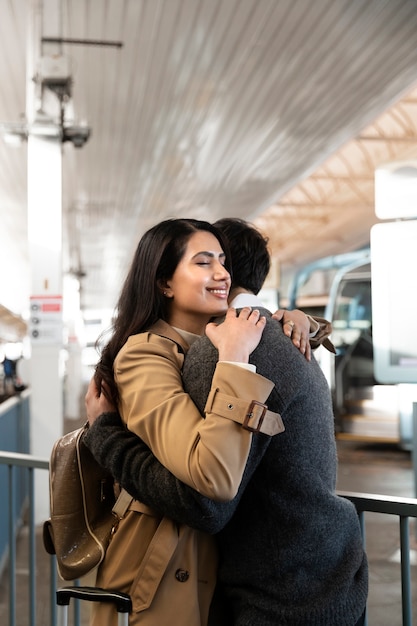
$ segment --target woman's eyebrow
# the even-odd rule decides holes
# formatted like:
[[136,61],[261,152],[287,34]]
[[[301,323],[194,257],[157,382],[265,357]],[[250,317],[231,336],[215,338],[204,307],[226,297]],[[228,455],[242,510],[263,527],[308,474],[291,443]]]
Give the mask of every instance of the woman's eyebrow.
[[205,256],[207,256],[211,258],[215,258],[217,256],[220,258],[225,258],[226,254],[224,252],[218,253],[216,253],[208,251],[199,251],[199,252],[195,254],[192,258],[195,258],[202,255]]

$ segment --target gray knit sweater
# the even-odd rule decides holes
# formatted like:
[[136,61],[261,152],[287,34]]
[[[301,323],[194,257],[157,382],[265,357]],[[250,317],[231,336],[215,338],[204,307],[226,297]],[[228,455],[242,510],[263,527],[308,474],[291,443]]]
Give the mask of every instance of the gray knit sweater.
[[[132,495],[176,520],[217,535],[220,552],[219,589],[231,614],[222,622],[214,610],[210,624],[218,626],[222,623],[235,626],[354,626],[363,612],[367,596],[367,561],[362,546],[357,514],[351,502],[335,495],[337,461],[331,399],[327,383],[316,360],[308,362],[283,333],[279,323],[269,318],[262,341],[250,358],[260,373],[276,383],[267,406],[282,416],[286,430],[272,439],[262,434],[255,435],[241,487],[235,499],[228,503],[217,503],[206,499],[181,483],[159,464],[143,443],[122,428],[116,414],[106,414],[99,419],[87,435],[86,442],[96,457]],[[203,411],[217,357],[216,351],[207,339],[201,338],[191,347],[185,360],[184,385],[198,406]]]

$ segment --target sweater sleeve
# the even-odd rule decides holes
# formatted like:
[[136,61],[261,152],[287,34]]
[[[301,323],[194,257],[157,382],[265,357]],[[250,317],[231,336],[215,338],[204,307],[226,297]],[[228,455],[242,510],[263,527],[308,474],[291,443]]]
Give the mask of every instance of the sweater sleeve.
[[231,518],[235,511],[245,487],[252,475],[271,439],[263,434],[253,438],[250,455],[245,470],[243,479],[236,497],[228,502],[215,501],[205,497],[180,481],[157,460],[146,444],[124,426],[118,413],[105,413],[97,419],[84,435],[84,441],[98,462],[114,476],[115,480],[135,498],[177,522],[182,523],[202,531],[212,534],[219,532]]
[[[121,400],[119,409],[123,420],[129,429],[142,439],[162,464],[177,478],[209,498],[220,500],[231,500],[236,494],[243,475],[253,436],[238,423],[212,410],[206,413],[206,418],[202,419],[200,413],[188,394],[183,389],[177,344],[167,339],[150,333],[143,333],[129,339],[115,361],[115,379],[118,386]],[[227,363],[218,363],[212,381],[212,391],[219,391],[231,407],[235,407],[236,418],[243,418],[252,400],[264,403],[274,386],[270,381],[254,373]],[[243,403],[235,403],[236,399],[243,400]]]

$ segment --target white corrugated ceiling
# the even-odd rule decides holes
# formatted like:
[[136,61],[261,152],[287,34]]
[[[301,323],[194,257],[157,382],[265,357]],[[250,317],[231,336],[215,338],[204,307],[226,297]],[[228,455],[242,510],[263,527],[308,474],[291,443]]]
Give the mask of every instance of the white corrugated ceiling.
[[[376,222],[373,200],[373,171],[380,162],[417,155],[417,100],[417,3],[413,0],[131,0],[47,0],[43,3],[26,0],[0,0],[0,78],[0,123],[18,122],[25,118],[25,71],[28,19],[33,7],[39,7],[45,16],[42,38],[81,39],[82,43],[43,43],[43,55],[63,54],[70,59],[73,82],[72,98],[66,107],[66,120],[89,124],[93,133],[81,150],[64,143],[64,271],[86,274],[82,281],[82,304],[84,308],[112,307],[138,239],[147,228],[165,217],[184,216],[213,220],[221,216],[238,216],[254,221],[270,238],[272,252],[285,274],[314,259],[354,249],[368,242],[370,226]],[[1,236],[12,240],[23,259],[26,248],[26,149],[0,145],[0,188]],[[50,10],[59,11],[59,26],[50,26]]]

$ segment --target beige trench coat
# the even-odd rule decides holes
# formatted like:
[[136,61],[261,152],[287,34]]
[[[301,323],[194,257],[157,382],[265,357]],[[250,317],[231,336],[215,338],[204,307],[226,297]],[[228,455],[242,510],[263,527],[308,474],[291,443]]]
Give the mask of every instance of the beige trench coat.
[[[161,462],[182,481],[211,498],[224,500],[233,498],[241,481],[251,443],[252,433],[241,426],[251,401],[265,402],[273,387],[270,381],[252,372],[227,363],[218,364],[213,380],[211,399],[204,419],[182,387],[181,368],[188,345],[168,324],[160,322],[151,331],[130,337],[115,360],[115,377],[121,395],[120,412],[129,429],[142,438]],[[134,501],[113,538],[97,576],[97,586],[123,591],[131,595],[134,609],[129,621],[130,626],[205,626],[216,580],[217,552],[214,537],[159,516],[140,502]],[[117,614],[111,606],[102,604],[93,606],[92,626],[117,626]],[[218,393],[218,399],[213,402],[213,395]]]

